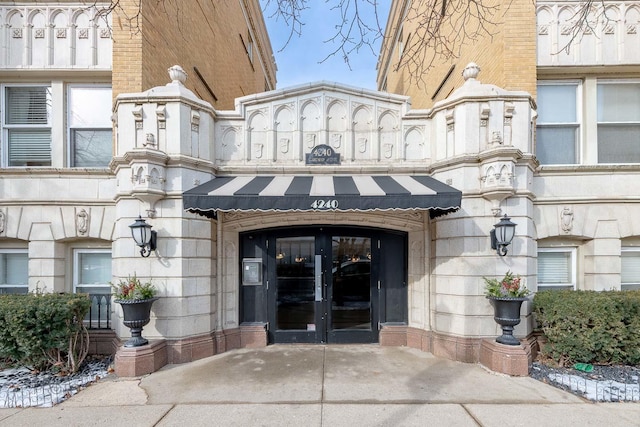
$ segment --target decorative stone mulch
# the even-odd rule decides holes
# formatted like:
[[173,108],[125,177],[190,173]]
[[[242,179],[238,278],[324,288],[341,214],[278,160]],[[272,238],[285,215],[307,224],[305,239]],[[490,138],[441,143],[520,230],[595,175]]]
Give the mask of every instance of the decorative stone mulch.
[[111,357],[105,358],[95,358],[86,360],[79,371],[68,375],[64,375],[50,371],[35,372],[26,368],[11,368],[0,371],[0,408],[33,407],[50,407],[63,401],[91,383],[107,376],[110,371]]
[[580,371],[571,367],[556,367],[536,361],[531,368],[530,375],[533,378],[593,401],[608,402],[640,401],[640,367],[628,366],[609,366],[593,365],[593,370],[589,372]]

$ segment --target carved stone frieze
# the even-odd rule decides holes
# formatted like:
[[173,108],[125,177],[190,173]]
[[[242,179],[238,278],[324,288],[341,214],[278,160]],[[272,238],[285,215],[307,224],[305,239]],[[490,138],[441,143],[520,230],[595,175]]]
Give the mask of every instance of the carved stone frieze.
[[78,38],[81,39],[88,39],[89,37],[89,29],[87,28],[79,28],[78,31]]
[[7,218],[5,212],[2,210],[0,210],[0,234],[3,234],[5,231]]
[[515,192],[514,172],[515,166],[514,161],[494,161],[485,163],[481,167],[480,186],[482,197],[492,202],[492,213],[498,217],[501,213],[500,203],[505,199],[516,193]]

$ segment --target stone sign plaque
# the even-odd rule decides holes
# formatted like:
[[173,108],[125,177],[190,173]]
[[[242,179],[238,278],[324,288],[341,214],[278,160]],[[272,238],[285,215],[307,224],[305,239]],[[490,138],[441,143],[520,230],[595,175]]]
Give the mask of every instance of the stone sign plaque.
[[340,165],[340,154],[336,152],[333,148],[328,145],[323,144],[314,147],[311,152],[306,154],[305,165]]

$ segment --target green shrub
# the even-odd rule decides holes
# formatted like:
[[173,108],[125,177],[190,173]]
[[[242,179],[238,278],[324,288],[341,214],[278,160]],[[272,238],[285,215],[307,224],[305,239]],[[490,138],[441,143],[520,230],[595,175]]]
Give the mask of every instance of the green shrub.
[[13,363],[31,367],[35,369],[46,369],[54,366],[60,369],[75,372],[86,356],[88,348],[88,333],[83,324],[83,320],[91,305],[88,295],[76,294],[33,293],[24,295],[0,295],[0,359],[5,359]]
[[542,355],[550,357],[563,366],[579,362],[602,364],[617,364],[640,365],[640,291],[541,291],[534,296],[534,313],[538,329],[542,330],[548,340],[542,351]]

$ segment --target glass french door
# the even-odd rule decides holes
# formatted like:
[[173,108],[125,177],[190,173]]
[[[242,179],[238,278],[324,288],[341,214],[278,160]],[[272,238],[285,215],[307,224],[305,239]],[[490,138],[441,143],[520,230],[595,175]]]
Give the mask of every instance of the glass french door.
[[274,342],[360,343],[377,341],[378,332],[377,312],[378,286],[375,278],[376,270],[371,268],[376,256],[372,251],[372,238],[368,236],[317,233],[313,235],[276,237],[273,255],[275,259],[275,274],[271,276],[268,294],[269,306],[270,329]]

